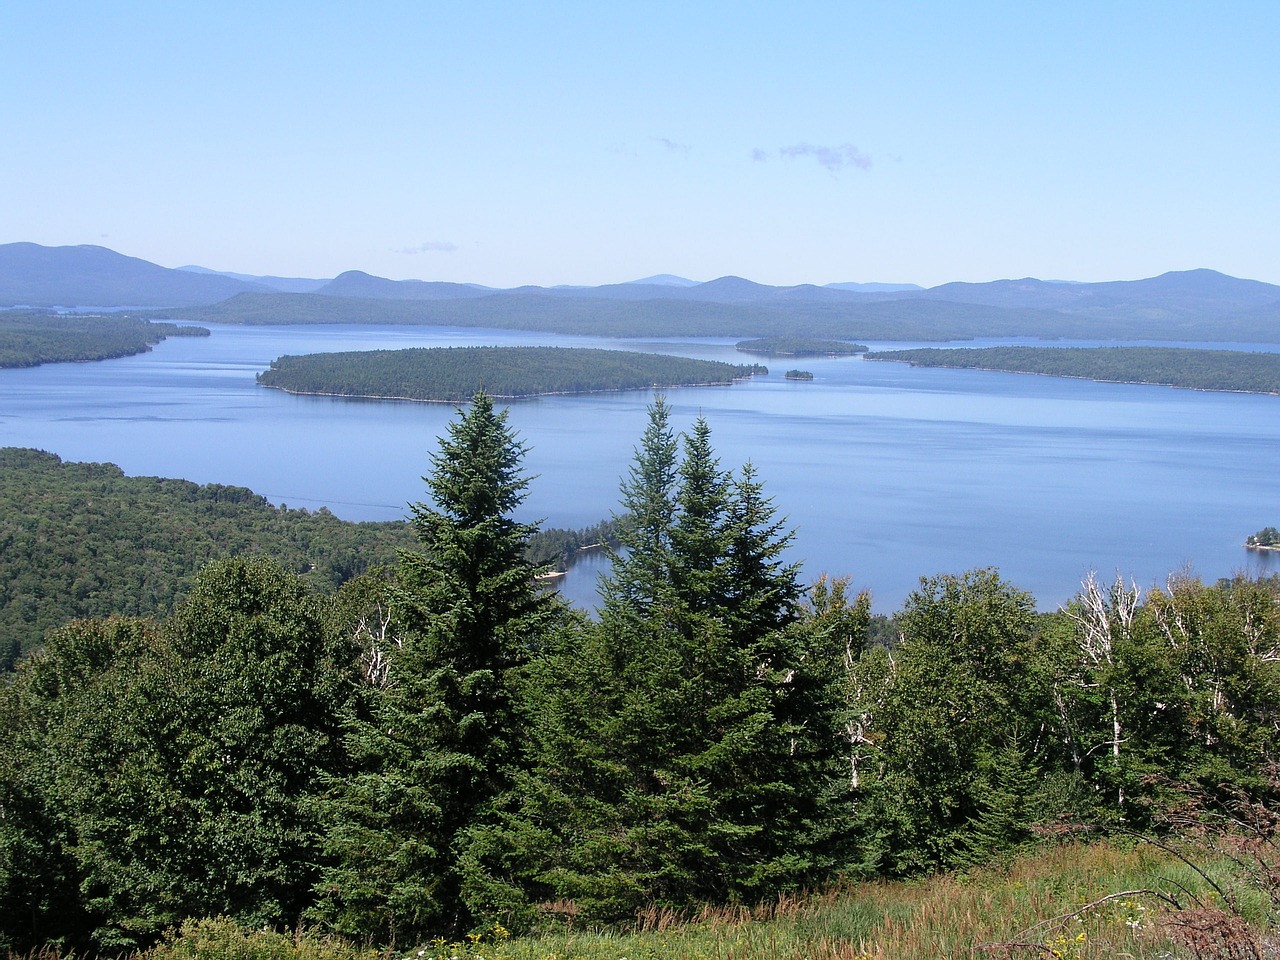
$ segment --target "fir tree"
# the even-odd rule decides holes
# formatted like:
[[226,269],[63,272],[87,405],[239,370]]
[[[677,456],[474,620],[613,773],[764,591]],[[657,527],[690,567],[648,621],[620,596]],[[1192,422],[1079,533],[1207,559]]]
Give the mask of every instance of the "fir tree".
[[525,543],[536,528],[512,519],[530,482],[520,469],[525,449],[487,395],[480,393],[449,428],[425,478],[431,502],[412,505],[412,521],[423,550],[403,553],[390,598],[396,634],[381,685],[367,689],[364,713],[352,719],[348,743],[358,770],[336,791],[331,848],[338,858],[320,888],[322,918],[344,932],[386,940],[465,929],[470,919],[460,897],[459,863],[466,859],[467,832],[482,824],[520,766],[524,741],[519,710],[521,672],[555,618],[559,601],[536,583],[536,570],[524,560]]
[[619,920],[644,904],[751,901],[821,880],[830,864],[831,823],[847,811],[831,800],[846,763],[837,727],[843,702],[843,647],[836,651],[825,632],[803,625],[796,567],[779,560],[789,538],[750,467],[738,481],[718,465],[705,421],[698,421],[681,446],[671,430],[668,407],[658,400],[622,491],[626,518],[620,553],[602,587],[606,601],[598,622],[578,631],[534,665],[537,679],[534,765],[501,824],[487,833],[470,877],[475,894],[518,915],[537,901],[573,900],[582,916]]

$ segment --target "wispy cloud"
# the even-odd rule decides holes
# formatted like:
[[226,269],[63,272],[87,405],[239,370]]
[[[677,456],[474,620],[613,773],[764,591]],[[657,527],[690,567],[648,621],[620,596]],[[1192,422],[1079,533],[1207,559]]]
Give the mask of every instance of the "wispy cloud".
[[[845,144],[833,146],[802,143],[777,149],[777,157],[784,159],[797,159],[812,158],[834,175],[849,167],[866,170],[872,166],[872,158],[852,144]],[[751,154],[753,160],[760,162],[770,159],[770,153],[757,147]]]
[[675,152],[687,157],[693,149],[692,145],[677,142],[664,137],[651,137],[653,141],[661,145],[670,152]]
[[425,253],[442,252],[454,252],[459,249],[458,245],[449,241],[427,241],[415,246],[408,246],[401,248],[398,252],[402,254],[413,255]]

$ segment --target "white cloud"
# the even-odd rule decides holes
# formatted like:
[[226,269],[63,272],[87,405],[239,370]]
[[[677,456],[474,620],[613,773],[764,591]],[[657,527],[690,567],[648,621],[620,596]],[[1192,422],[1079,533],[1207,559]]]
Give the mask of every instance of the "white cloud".
[[423,253],[442,252],[454,252],[458,250],[458,245],[450,241],[427,241],[415,246],[407,246],[402,248],[397,252],[408,255],[414,255]]
[[[812,158],[834,175],[840,172],[847,167],[855,167],[862,170],[870,169],[872,162],[871,157],[861,151],[853,144],[846,144],[831,146],[802,143],[779,148],[777,154],[780,158],[789,159]],[[756,148],[752,153],[753,160],[760,161],[768,159],[770,155],[766,151]]]

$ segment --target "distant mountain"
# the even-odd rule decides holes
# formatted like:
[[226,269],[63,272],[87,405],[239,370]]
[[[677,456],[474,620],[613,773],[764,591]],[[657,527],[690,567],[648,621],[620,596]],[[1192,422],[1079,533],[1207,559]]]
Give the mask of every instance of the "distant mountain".
[[659,274],[652,276],[632,281],[628,283],[640,285],[682,287],[696,286],[700,282],[669,274]]
[[924,288],[916,284],[898,284],[869,282],[863,283],[855,282],[826,283],[825,288],[861,293],[892,293],[923,290]]
[[1143,280],[1090,283],[1048,282],[1029,278],[978,283],[950,283],[905,296],[993,306],[1048,309],[1071,313],[1123,319],[1141,316],[1151,319],[1230,317],[1249,310],[1280,302],[1280,286],[1255,281],[1234,278],[1212,270],[1197,269],[1170,273]]
[[175,269],[201,274],[221,276],[252,284],[263,286],[280,292],[295,293],[307,293],[314,292],[329,282],[329,279],[291,278],[272,276],[260,276],[213,270],[195,265],[187,265]]
[[910,284],[846,283],[770,286],[732,275],[698,283],[668,273],[601,287],[523,287],[503,290],[470,284],[382,278],[351,270],[327,281],[220,273],[197,267],[172,270],[96,246],[54,247],[17,243],[0,246],[0,305],[193,308],[237,300],[226,312],[229,322],[336,322],[407,322],[597,332],[603,335],[804,335],[861,339],[885,339],[1002,336],[1280,341],[1280,286],[1232,277],[1207,269],[1172,272],[1143,280],[1088,283],[1024,279],[974,283],[950,283],[926,289]]
[[165,268],[141,259],[128,257],[103,247],[90,245],[47,247],[32,243],[0,244],[0,306],[28,305],[37,307],[110,306],[186,306],[215,303],[241,293],[269,289],[264,286],[217,275],[207,275]]
[[322,295],[372,299],[405,300],[432,300],[465,299],[485,296],[494,293],[493,289],[477,285],[413,280],[395,281],[352,270],[343,273],[314,291]]

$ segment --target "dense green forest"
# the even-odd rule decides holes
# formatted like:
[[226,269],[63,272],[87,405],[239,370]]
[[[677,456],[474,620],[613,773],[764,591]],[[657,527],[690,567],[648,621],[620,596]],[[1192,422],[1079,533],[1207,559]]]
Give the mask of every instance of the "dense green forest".
[[284,568],[329,593],[352,577],[378,565],[395,563],[398,548],[410,546],[414,539],[404,523],[348,523],[324,510],[277,508],[247,488],[152,477],[128,477],[113,464],[64,463],[58,456],[34,450],[0,448],[0,654],[0,668],[8,664],[13,656],[38,644],[45,631],[75,618],[164,614],[186,593],[193,575],[215,558],[260,553],[275,558]]
[[867,359],[903,361],[919,366],[953,367],[1039,374],[1116,382],[1153,384],[1195,389],[1280,394],[1280,353],[1149,347],[1060,348],[1016,346],[1004,347],[947,349],[927,348],[867,353]]
[[341,352],[281,357],[257,377],[258,383],[293,393],[433,401],[465,401],[481,388],[490,395],[504,398],[676,386],[723,384],[768,371],[759,365],[738,365],[673,356],[614,350],[552,347],[451,347]]
[[789,380],[808,381],[812,381],[814,378],[811,372],[798,369],[792,369],[785,372],[784,377]]
[[[723,467],[704,419],[678,431],[663,400],[655,402],[620,491],[618,542],[597,618],[587,619],[538,586],[526,550],[535,529],[513,519],[528,490],[523,444],[483,393],[454,419],[426,469],[426,498],[410,510],[415,543],[385,576],[357,577],[329,596],[277,562],[239,556],[209,564],[167,616],[87,619],[58,628],[0,690],[0,948],[117,951],[153,944],[191,918],[224,918],[183,927],[188,945],[203,936],[226,955],[251,956],[245,938],[305,927],[360,947],[394,946],[394,956],[503,956],[507,931],[596,928],[719,908],[725,916],[836,884],[963,869],[969,872],[1042,838],[1081,829],[1222,838],[1244,873],[1259,867],[1249,903],[1204,874],[1169,889],[1201,931],[1236,930],[1245,910],[1272,932],[1280,918],[1273,850],[1265,844],[1280,798],[1280,582],[1238,578],[1209,585],[1181,575],[1144,593],[1133,583],[1088,581],[1062,611],[1037,615],[1033,597],[989,568],[924,577],[895,617],[892,636],[872,632],[869,597],[828,578],[806,586],[782,554],[792,538],[753,466]],[[1086,955],[1073,925],[1020,948],[1061,957]],[[1135,890],[1118,924],[1140,923],[1149,890]],[[868,955],[837,931],[829,957]],[[710,955],[746,956],[742,943]],[[992,902],[962,908],[990,915]]]
[[[246,488],[153,477],[127,477],[115,464],[65,463],[57,456],[35,450],[0,448],[0,672],[11,669],[18,656],[38,646],[46,632],[74,619],[120,615],[161,616],[188,592],[194,575],[215,558],[249,555],[266,555],[319,591],[330,593],[348,580],[373,568],[396,563],[398,551],[416,544],[407,522],[357,523],[340,520],[324,508],[314,512],[275,506]],[[535,565],[564,570],[577,550],[613,539],[616,524],[612,521],[581,531],[547,528],[530,537],[528,559]]]
[[851,355],[868,351],[867,345],[834,340],[794,337],[773,337],[738,342],[735,346],[738,351],[765,356],[782,357],[825,356]]
[[209,331],[203,328],[151,321],[116,315],[60,315],[43,312],[25,312],[3,311],[0,315],[0,367],[25,367],[54,362],[101,360],[132,355],[147,351],[154,344],[170,336],[209,336]]

